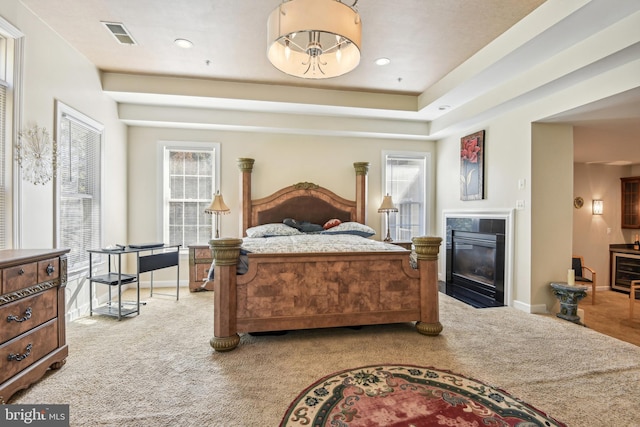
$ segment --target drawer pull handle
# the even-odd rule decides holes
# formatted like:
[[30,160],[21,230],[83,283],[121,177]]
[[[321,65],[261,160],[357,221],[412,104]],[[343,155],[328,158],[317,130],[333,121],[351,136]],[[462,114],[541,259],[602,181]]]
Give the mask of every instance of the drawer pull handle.
[[18,272],[19,275],[23,275],[25,272],[23,268],[20,268]]
[[32,347],[32,343],[29,343],[26,348],[26,352],[22,354],[9,354],[7,358],[9,362],[10,361],[19,361],[23,360],[31,354]]
[[52,264],[49,264],[46,269],[46,273],[49,275],[52,275],[54,273],[55,269]]
[[7,318],[7,322],[11,322],[14,321],[20,323],[25,321],[31,318],[32,314],[32,308],[28,307],[25,312],[24,316],[20,318],[14,315],[9,315]]

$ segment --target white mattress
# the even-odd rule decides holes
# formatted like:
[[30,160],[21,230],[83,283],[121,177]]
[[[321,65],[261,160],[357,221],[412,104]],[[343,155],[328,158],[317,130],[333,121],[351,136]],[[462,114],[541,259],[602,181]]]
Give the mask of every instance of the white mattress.
[[390,251],[401,251],[406,250],[401,247],[396,245],[354,235],[344,234],[333,235],[321,234],[303,234],[305,235],[283,236],[279,236],[263,238],[244,238],[242,246],[243,252],[248,253],[299,253],[322,252],[367,252]]

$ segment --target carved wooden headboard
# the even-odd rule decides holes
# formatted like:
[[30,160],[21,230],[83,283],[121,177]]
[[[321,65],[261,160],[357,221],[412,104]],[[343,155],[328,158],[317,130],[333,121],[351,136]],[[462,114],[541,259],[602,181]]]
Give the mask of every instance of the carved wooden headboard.
[[286,187],[266,197],[253,200],[251,196],[251,177],[254,159],[240,158],[237,162],[242,174],[241,179],[241,213],[240,224],[242,237],[246,235],[247,228],[262,224],[282,222],[286,218],[293,218],[300,221],[306,221],[316,224],[322,224],[331,218],[337,218],[343,221],[353,221],[366,224],[367,180],[369,162],[360,162],[354,163],[356,178],[356,200],[348,200],[341,197],[329,190],[313,183],[305,182]]

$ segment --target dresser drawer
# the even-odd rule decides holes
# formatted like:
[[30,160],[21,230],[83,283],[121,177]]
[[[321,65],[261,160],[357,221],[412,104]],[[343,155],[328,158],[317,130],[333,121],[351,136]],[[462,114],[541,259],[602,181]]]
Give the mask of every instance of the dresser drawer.
[[38,262],[38,283],[50,281],[58,279],[59,275],[59,258],[50,258],[52,259],[43,260]]
[[58,320],[54,319],[0,346],[0,383],[1,383],[28,367],[58,347]]
[[212,252],[212,250],[208,246],[206,247],[198,247],[194,248],[194,259],[196,263],[211,263],[213,259]]
[[195,267],[195,280],[199,282],[201,282],[208,278],[209,269],[211,264],[207,263],[208,264],[196,264]]
[[0,344],[13,338],[57,316],[57,288],[53,288],[48,290],[8,304],[0,306]]
[[34,285],[38,283],[38,262],[35,262],[2,269],[2,294],[13,292]]

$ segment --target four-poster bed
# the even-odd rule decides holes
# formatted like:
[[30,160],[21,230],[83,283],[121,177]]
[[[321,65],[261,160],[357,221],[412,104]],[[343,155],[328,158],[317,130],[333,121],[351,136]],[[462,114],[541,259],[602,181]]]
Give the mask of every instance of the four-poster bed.
[[[417,259],[412,267],[410,251],[396,246],[379,250],[375,247],[363,252],[247,253],[246,258],[248,267],[245,274],[236,274],[244,239],[224,238],[211,240],[210,244],[214,258],[214,336],[209,343],[217,351],[233,350],[240,341],[239,333],[244,333],[393,323],[416,322],[417,331],[426,335],[438,335],[442,329],[439,319],[437,273],[437,259],[441,239],[434,237],[418,237],[413,239]],[[265,224],[278,224],[288,217],[315,224],[324,224],[329,220],[356,225],[365,223],[366,211],[368,163],[354,163],[356,178],[356,197],[354,201],[345,199],[325,188],[306,182],[286,187],[266,197],[253,200],[251,193],[251,177],[254,159],[241,158],[237,161],[241,172],[241,213],[240,223],[242,235]],[[391,245],[383,242],[374,242],[378,245]],[[367,246],[374,245],[370,238]]]

